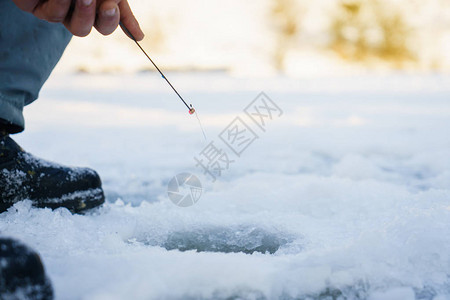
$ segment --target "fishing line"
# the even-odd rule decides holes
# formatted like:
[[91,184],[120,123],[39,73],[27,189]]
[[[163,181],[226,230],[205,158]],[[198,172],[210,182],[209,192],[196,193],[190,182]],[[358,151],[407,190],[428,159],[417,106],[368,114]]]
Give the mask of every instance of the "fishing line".
[[195,115],[197,119],[201,129],[204,137],[206,141],[207,139],[207,137],[201,122],[196,111],[195,110]]

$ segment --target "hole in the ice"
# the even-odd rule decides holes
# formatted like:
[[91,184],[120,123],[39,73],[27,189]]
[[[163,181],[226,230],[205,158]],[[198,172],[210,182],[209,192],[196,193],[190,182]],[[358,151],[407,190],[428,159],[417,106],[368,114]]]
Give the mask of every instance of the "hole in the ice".
[[[200,229],[172,232],[168,234],[163,242],[158,244],[168,250],[177,250],[184,251],[195,250],[198,252],[211,252],[234,253],[243,252],[241,253],[251,254],[255,252],[259,252],[264,254],[268,253],[273,254],[283,246],[292,241],[293,239],[281,232],[264,230],[260,228],[250,226],[246,227],[220,227],[219,226]],[[148,240],[145,243],[149,245],[156,245]]]

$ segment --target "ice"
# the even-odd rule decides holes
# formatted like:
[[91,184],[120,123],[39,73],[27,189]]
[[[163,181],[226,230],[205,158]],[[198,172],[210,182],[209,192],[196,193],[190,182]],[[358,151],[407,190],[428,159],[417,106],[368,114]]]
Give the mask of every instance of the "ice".
[[414,291],[410,288],[395,288],[397,289],[392,289],[388,291],[384,292],[377,292],[372,295],[369,299],[372,300],[394,300],[399,299],[410,300],[414,300],[415,296]]
[[[101,174],[107,198],[106,205],[85,215],[73,215],[64,209],[32,209],[30,201],[22,201],[0,216],[0,235],[15,237],[35,248],[41,255],[55,289],[57,299],[391,299],[447,299],[450,294],[450,158],[450,86],[448,77],[399,75],[383,78],[374,75],[355,78],[333,78],[300,81],[286,78],[244,80],[231,78],[223,74],[171,74],[171,81],[196,108],[210,140],[205,143],[196,118],[190,115],[156,74],[126,75],[58,75],[53,77],[42,92],[41,99],[26,109],[27,132],[14,137],[24,149],[40,157],[69,165],[90,166]],[[268,125],[267,132],[257,131],[259,137],[214,184],[195,165],[194,157],[212,140],[227,149],[216,136],[237,116],[245,117],[242,111],[263,90],[284,110],[284,115]],[[182,171],[198,174],[204,188],[203,195],[195,205],[187,208],[176,207],[167,197],[167,183]]]

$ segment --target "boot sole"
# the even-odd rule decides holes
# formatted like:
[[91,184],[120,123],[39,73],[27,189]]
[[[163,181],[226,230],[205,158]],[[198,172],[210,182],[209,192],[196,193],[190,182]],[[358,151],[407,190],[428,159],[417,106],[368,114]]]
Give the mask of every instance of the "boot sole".
[[33,201],[35,207],[56,209],[57,208],[64,207],[73,213],[80,213],[85,211],[99,206],[103,204],[105,200],[105,197],[102,189],[99,188],[82,191],[79,191],[72,193],[67,194],[60,197],[51,199],[47,199],[43,201]]

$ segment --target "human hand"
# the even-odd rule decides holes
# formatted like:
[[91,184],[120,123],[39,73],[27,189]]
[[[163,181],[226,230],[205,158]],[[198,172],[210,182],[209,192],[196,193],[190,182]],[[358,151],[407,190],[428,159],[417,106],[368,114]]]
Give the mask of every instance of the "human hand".
[[139,41],[143,39],[144,35],[137,21],[132,12],[127,0],[13,0],[18,7],[23,10],[34,14],[35,16],[48,22],[61,23],[74,35],[82,37],[86,36],[90,33],[93,26],[103,35],[111,34],[117,27],[120,21],[124,25],[133,36]]

